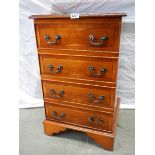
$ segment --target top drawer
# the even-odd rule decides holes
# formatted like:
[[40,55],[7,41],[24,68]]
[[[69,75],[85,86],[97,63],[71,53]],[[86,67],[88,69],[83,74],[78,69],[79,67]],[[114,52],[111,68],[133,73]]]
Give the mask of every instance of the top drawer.
[[118,52],[120,35],[120,22],[115,19],[114,22],[111,18],[105,19],[103,18],[102,20],[98,19],[94,20],[86,20],[80,19],[76,20],[66,19],[57,20],[55,19],[51,20],[47,20],[43,22],[42,21],[35,24],[36,33],[37,37],[37,42],[38,48],[50,48],[69,49],[73,49],[90,50],[109,51],[113,51]]

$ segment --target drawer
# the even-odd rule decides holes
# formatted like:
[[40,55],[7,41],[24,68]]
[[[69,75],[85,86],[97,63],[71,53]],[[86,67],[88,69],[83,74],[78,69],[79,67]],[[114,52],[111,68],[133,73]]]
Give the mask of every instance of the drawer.
[[[88,86],[83,84],[69,83],[58,81],[42,81],[44,94],[44,98],[55,99],[61,101],[68,101],[72,103],[73,104],[85,105],[90,107],[92,108],[99,107],[114,108],[115,92],[115,88],[105,88],[97,86],[91,86],[93,85]],[[68,104],[67,102],[65,103]]]
[[117,73],[117,59],[107,59],[82,57],[74,56],[52,56],[40,55],[40,62],[41,70],[41,74],[56,76],[72,78],[81,79],[92,80],[114,82],[116,81]]
[[46,113],[46,117],[53,120],[62,122],[77,125],[92,128],[99,130],[104,130],[110,132],[112,131],[113,118],[113,114],[109,113],[96,113],[92,111],[86,111],[82,109],[62,106],[57,105],[49,103],[45,103]]
[[60,21],[54,20],[47,20],[47,23],[37,23],[35,27],[36,31],[38,48],[51,48],[70,49],[94,50],[96,50],[113,51],[118,52],[119,47],[120,33],[120,25],[119,21],[117,22],[112,22],[112,20],[108,21],[108,19],[101,19],[103,20],[99,22],[96,20],[90,21],[63,19],[65,20],[58,20]]

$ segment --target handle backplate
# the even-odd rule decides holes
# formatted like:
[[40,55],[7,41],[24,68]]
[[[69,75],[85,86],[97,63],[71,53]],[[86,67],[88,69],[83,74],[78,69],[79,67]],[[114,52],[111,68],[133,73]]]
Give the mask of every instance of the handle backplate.
[[65,117],[65,115],[66,114],[62,113],[59,115],[56,111],[52,111],[51,115],[55,118],[57,119],[61,119]]
[[54,72],[54,66],[50,64],[48,64],[48,67],[50,71],[54,73],[58,73],[62,72],[63,68],[63,66],[62,65],[58,65],[57,68],[56,72],[55,70]]
[[53,89],[50,89],[50,91],[51,97],[56,98],[62,98],[64,96],[64,92],[65,91],[61,90],[57,92]]
[[98,97],[98,100],[96,100],[96,98],[94,94],[90,93],[88,95],[88,101],[92,103],[100,103],[104,102],[105,98],[106,97],[102,95]]
[[96,68],[93,66],[89,66],[88,68],[91,74],[91,76],[95,77],[98,76],[102,76],[107,72],[107,68],[103,67],[100,69],[100,73],[97,74],[96,72]]
[[102,125],[104,124],[104,120],[101,118],[97,116],[91,116],[89,117],[88,118],[88,122],[92,124],[93,122],[93,124]]
[[93,42],[95,41],[95,37],[91,34],[89,36],[90,45],[93,46],[104,46],[106,42],[109,38],[109,37],[105,35],[100,38],[100,42]]
[[44,37],[45,41],[49,44],[53,45],[58,43],[61,39],[61,36],[60,35],[56,35],[55,37],[55,41],[50,41],[51,39],[50,35],[46,34]]

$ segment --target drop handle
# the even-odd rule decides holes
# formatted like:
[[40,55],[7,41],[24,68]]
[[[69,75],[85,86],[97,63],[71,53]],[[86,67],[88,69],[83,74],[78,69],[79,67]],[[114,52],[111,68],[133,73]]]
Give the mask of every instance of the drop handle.
[[96,68],[93,66],[89,66],[88,68],[91,76],[94,77],[98,76],[102,76],[105,75],[106,71],[107,73],[107,68],[103,67],[100,69],[100,73],[96,73]]
[[55,118],[57,119],[61,119],[65,117],[65,115],[66,114],[62,113],[59,115],[56,111],[52,111],[51,115]]
[[55,41],[49,41],[51,40],[51,36],[47,34],[44,36],[45,41],[49,44],[53,45],[59,43],[60,39],[61,41],[61,36],[60,35],[56,35],[55,37]]
[[88,101],[92,103],[100,103],[104,102],[105,98],[105,96],[103,95],[99,96],[97,100],[96,99],[95,95],[91,93],[89,93],[88,96]]
[[91,34],[89,36],[90,45],[93,46],[101,46],[105,45],[105,42],[110,38],[108,36],[104,35],[100,38],[100,42],[93,42],[95,41],[95,37]]
[[89,117],[88,118],[88,122],[92,124],[93,122],[93,124],[102,125],[104,124],[104,120],[101,118],[97,116],[91,116]]
[[54,66],[52,64],[48,64],[48,69],[49,67],[50,72],[54,73],[58,73],[62,72],[63,68],[63,66],[62,65],[58,65],[56,68],[56,70],[54,70]]
[[65,91],[61,90],[57,92],[53,89],[50,89],[50,93],[52,98],[62,98],[64,96],[64,92]]

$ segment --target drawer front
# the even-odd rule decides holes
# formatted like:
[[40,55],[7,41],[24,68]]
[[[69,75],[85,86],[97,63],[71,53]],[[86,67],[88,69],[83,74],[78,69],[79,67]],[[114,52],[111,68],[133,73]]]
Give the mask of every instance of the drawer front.
[[117,73],[117,59],[114,60],[110,59],[95,59],[83,58],[79,58],[74,56],[70,57],[64,56],[55,56],[51,57],[47,56],[40,56],[41,74],[56,76],[66,77],[71,78],[84,79],[91,80],[115,82],[116,81]]
[[[42,82],[43,84],[44,98],[55,99],[56,99],[60,101],[68,101],[72,103],[73,104],[77,104],[84,105],[92,107],[101,107],[114,108],[115,90],[115,88],[105,88],[94,86],[88,86],[80,84],[71,84],[63,82],[58,81],[51,82],[53,81],[47,82],[49,81],[44,81]],[[67,105],[67,102],[66,103]]]
[[47,118],[57,121],[63,122],[65,123],[69,123],[86,127],[88,127],[101,130],[105,130],[110,132],[112,131],[112,127],[113,119],[112,114],[104,113],[101,114],[97,113],[97,114],[92,111],[85,111],[78,109],[77,109],[70,107],[60,107],[60,106],[49,103],[45,103],[46,113]]
[[97,21],[90,22],[89,20],[89,22],[66,20],[66,22],[61,20],[57,21],[50,21],[47,23],[42,23],[36,24],[37,38],[38,49],[39,48],[58,48],[69,49],[96,50],[114,51],[118,52],[119,45],[120,29],[120,25],[119,23],[105,22],[102,18],[103,21],[99,23],[95,22]]

